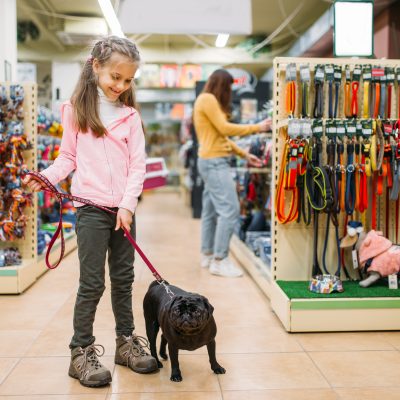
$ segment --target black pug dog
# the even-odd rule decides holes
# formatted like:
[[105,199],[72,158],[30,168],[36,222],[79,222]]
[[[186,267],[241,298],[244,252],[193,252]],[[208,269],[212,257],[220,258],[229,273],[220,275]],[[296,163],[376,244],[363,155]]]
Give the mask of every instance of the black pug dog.
[[192,351],[206,345],[212,370],[217,374],[225,374],[225,369],[216,361],[216,345],[215,338],[217,331],[215,321],[212,314],[214,309],[205,297],[195,293],[190,293],[166,283],[175,295],[171,298],[167,293],[164,287],[154,280],[150,285],[143,302],[147,336],[150,344],[151,355],[156,359],[159,369],[163,367],[157,356],[156,340],[160,326],[162,331],[160,350],[160,355],[164,360],[168,359],[166,349],[167,343],[171,362],[171,381],[178,382],[182,381],[182,376],[179,368],[178,353],[180,349]]

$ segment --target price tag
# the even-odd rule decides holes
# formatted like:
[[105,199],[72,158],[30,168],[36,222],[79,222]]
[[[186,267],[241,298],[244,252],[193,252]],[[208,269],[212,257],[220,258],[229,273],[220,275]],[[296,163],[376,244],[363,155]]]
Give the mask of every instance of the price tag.
[[388,276],[389,289],[398,289],[398,281],[397,274],[393,274]]
[[357,250],[352,250],[352,255],[353,267],[354,269],[358,269],[359,267],[358,259]]

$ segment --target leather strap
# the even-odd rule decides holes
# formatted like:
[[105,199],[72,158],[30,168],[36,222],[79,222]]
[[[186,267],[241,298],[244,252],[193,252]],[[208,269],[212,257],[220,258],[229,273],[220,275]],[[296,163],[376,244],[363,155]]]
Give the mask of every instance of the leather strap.
[[[374,171],[380,171],[383,162],[385,150],[385,140],[384,135],[382,129],[382,121],[377,119],[376,124],[376,137],[378,144],[378,154],[376,162],[375,169],[373,168]],[[373,151],[373,148],[371,148],[371,151]]]
[[347,162],[346,173],[345,208],[347,215],[351,216],[354,213],[356,201],[356,196],[355,192],[356,188],[355,176],[356,176],[355,172],[354,159],[354,144],[350,142],[347,146],[347,154],[348,158]]
[[318,81],[316,82],[315,83],[315,97],[314,110],[313,114],[314,118],[322,118],[323,116],[323,82]]
[[352,111],[351,94],[350,96],[351,90],[351,86],[350,82],[346,82],[345,85],[345,92],[344,109],[346,118],[350,118],[352,115]]
[[351,85],[352,87],[352,94],[351,111],[351,115],[355,118],[357,118],[358,114],[358,96],[359,82],[355,81],[353,81]]
[[386,114],[387,118],[390,119],[391,117],[392,101],[392,97],[393,85],[392,83],[388,83],[387,91],[388,91],[387,107]]
[[[65,242],[63,234],[62,211],[62,199],[64,198],[84,204],[92,206],[112,214],[117,214],[115,211],[103,206],[97,204],[89,200],[75,196],[59,192],[54,185],[52,185],[48,179],[38,172],[30,171],[25,175],[30,175],[47,187],[44,190],[50,193],[56,197],[60,203],[60,214],[59,223],[56,231],[54,234],[52,239],[49,244],[46,254],[46,264],[49,269],[54,269],[60,264],[65,252]],[[139,254],[147,266],[151,271],[156,280],[160,283],[166,282],[163,280],[158,272],[134,240],[129,231],[123,228],[126,237]],[[58,261],[54,264],[50,264],[49,257],[53,246],[59,235],[61,238],[61,252]]]
[[359,211],[360,207],[360,180],[362,169],[361,171],[360,160],[360,149],[361,147],[358,141],[355,145],[355,198],[355,211]]
[[369,95],[370,81],[368,80],[364,80],[363,85],[363,118],[369,118]]
[[[298,209],[297,205],[298,201],[298,189],[296,185],[292,188],[286,189],[285,185],[288,180],[288,166],[289,160],[290,142],[287,133],[287,126],[281,130],[285,139],[285,145],[283,151],[276,194],[276,202],[275,206],[276,210],[277,218],[280,223],[284,224],[295,221],[298,215]],[[290,202],[289,211],[286,215],[285,210],[285,197],[286,191],[290,196]],[[297,164],[296,169],[297,171]]]
[[296,83],[293,81],[288,81],[286,87],[286,97],[285,101],[286,107],[286,111],[289,116],[293,116],[295,111],[296,103]]
[[380,98],[379,115],[381,118],[385,118],[386,104],[386,83],[385,76],[383,76],[381,81],[380,92]]
[[373,187],[372,193],[371,222],[371,229],[376,230],[377,224],[377,198],[376,194],[377,184],[377,172],[373,172],[372,189]]

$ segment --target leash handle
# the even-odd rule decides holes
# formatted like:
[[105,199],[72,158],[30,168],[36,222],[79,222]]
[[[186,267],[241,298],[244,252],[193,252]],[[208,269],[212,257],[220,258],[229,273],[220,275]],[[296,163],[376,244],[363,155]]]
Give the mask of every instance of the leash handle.
[[[117,214],[116,212],[106,207],[97,204],[89,200],[68,194],[59,192],[53,184],[43,175],[35,171],[30,171],[25,174],[30,175],[40,182],[45,186],[43,190],[57,197],[60,203],[60,217],[58,227],[49,244],[46,255],[46,264],[49,269],[55,269],[60,264],[65,252],[65,241],[62,226],[62,199],[64,198],[95,207],[102,210],[113,214]],[[158,272],[149,260],[135,241],[129,231],[123,228],[125,235],[131,244],[136,250],[152,273],[155,278],[160,284],[164,281]],[[58,261],[52,265],[49,260],[49,256],[52,248],[55,242],[60,235],[61,237],[61,252]]]

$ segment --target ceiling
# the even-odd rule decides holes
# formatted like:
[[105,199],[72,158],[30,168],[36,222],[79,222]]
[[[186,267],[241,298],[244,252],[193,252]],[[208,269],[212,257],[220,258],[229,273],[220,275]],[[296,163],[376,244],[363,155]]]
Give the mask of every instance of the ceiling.
[[[268,51],[254,57],[244,50],[234,49],[247,38],[240,35],[230,37],[227,47],[223,49],[214,48],[215,36],[197,35],[133,35],[132,39],[136,41],[146,62],[187,62],[214,63],[226,65],[244,65],[256,72],[262,73],[271,63],[274,56],[282,54],[312,23],[328,9],[331,3],[325,0],[291,0],[251,0],[252,10],[253,35],[258,35],[258,41],[267,37],[276,30],[291,13],[302,4],[299,11],[293,18],[272,41]],[[19,44],[19,60],[70,60],[81,59],[87,55],[88,47],[95,37],[78,32],[71,34],[65,32],[66,21],[71,21],[77,17],[103,17],[97,0],[17,0],[17,13],[18,21],[31,21],[39,28],[40,34],[39,40],[26,40],[24,44]],[[114,3],[118,7],[119,0]]]

